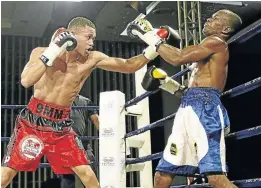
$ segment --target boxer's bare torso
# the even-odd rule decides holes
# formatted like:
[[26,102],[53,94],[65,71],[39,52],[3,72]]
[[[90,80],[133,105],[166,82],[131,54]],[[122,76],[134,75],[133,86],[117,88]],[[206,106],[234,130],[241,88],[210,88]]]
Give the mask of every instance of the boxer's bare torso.
[[[81,89],[83,85],[88,78],[91,73],[96,67],[98,62],[102,61],[104,59],[108,57],[100,52],[95,51],[91,51],[86,59],[82,59],[71,61],[69,60],[70,52],[66,52],[55,60],[52,67],[48,67],[45,72],[41,77],[38,82],[34,83],[34,97],[49,103],[58,105],[64,107],[70,107],[74,99]],[[34,50],[32,55],[38,58],[40,55],[46,48],[39,47]],[[124,67],[122,67],[122,71],[124,72]],[[41,61],[37,63],[42,63]],[[115,68],[116,72],[118,70]]]
[[228,65],[229,53],[227,43],[219,37],[213,35],[206,38],[198,45],[193,46],[189,46],[181,50],[177,48],[173,47],[169,45],[161,45],[158,51],[163,59],[171,64],[176,65],[180,65],[189,63],[193,62],[197,62],[196,67],[193,71],[191,77],[189,81],[188,87],[213,87],[223,91],[226,82]]
[[[34,86],[34,97],[43,101],[65,107],[69,107],[77,94],[78,94],[84,83],[87,79],[91,73],[99,59],[96,57],[94,57],[98,55],[94,52],[90,52],[88,59],[85,61],[75,61],[66,63],[62,58],[57,58],[54,63],[52,67],[48,67],[45,72],[40,79]],[[39,56],[43,52],[45,48],[38,48],[34,55]]]
[[228,68],[229,51],[227,46],[224,41],[224,45],[220,48],[219,52],[217,52],[209,57],[203,60],[196,63],[196,67],[193,71],[190,78],[189,82],[188,87],[213,87],[218,89],[222,92],[226,83]]

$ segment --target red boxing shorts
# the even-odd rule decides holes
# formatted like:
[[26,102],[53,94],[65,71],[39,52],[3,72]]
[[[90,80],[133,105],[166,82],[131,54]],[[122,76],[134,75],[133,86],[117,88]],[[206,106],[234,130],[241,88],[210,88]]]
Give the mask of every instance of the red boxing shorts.
[[6,166],[19,171],[35,171],[37,168],[43,155],[46,155],[47,159],[51,166],[55,174],[70,174],[74,173],[70,168],[76,166],[89,164],[85,150],[80,139],[77,135],[71,128],[73,121],[68,118],[71,110],[70,108],[63,108],[56,105],[50,104],[35,98],[32,98],[26,108],[21,111],[16,120],[16,125],[7,148],[7,153],[2,161],[2,166]]

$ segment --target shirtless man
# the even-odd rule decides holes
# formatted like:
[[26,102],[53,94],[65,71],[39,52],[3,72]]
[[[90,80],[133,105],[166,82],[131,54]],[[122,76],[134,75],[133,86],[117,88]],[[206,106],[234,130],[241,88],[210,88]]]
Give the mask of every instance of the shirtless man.
[[72,121],[68,117],[70,113],[72,102],[81,89],[84,83],[95,68],[101,68],[105,70],[114,71],[124,73],[133,73],[141,68],[158,55],[150,47],[146,48],[143,54],[129,59],[109,57],[101,52],[95,51],[91,51],[93,47],[93,42],[96,36],[95,25],[88,19],[81,17],[77,17],[70,21],[67,29],[63,28],[57,30],[53,36],[49,47],[37,47],[32,52],[29,61],[26,65],[21,75],[21,83],[26,88],[34,86],[34,94],[26,108],[21,111],[17,118],[16,127],[9,143],[7,153],[2,162],[1,175],[1,188],[6,187],[14,177],[18,171],[35,171],[38,166],[42,156],[46,155],[49,162],[53,170],[57,174],[67,174],[76,173],[80,178],[84,185],[89,188],[95,188],[99,187],[98,181],[93,171],[89,165],[81,142],[76,133],[71,128]]
[[215,188],[231,188],[236,186],[231,183],[226,176],[225,141],[224,137],[225,133],[225,128],[229,127],[229,119],[226,110],[220,100],[220,95],[224,88],[226,83],[228,68],[229,53],[228,46],[226,42],[239,27],[241,26],[242,22],[239,16],[228,10],[220,10],[207,20],[202,31],[206,37],[201,44],[187,47],[181,50],[165,43],[155,32],[151,31],[144,34],[140,33],[134,33],[149,45],[154,48],[165,61],[173,65],[178,66],[189,63],[197,62],[197,66],[192,73],[187,91],[185,92],[175,118],[173,128],[162,158],[157,166],[154,181],[154,188],[165,188],[169,187],[175,175],[183,175],[187,176],[192,175],[198,172],[206,175],[210,184]]

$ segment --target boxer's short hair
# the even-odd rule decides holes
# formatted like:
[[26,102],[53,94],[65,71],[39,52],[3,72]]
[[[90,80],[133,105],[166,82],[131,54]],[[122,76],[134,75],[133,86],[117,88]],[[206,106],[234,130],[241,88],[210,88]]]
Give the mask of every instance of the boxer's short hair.
[[68,29],[71,29],[77,27],[83,27],[88,26],[94,28],[92,29],[96,29],[96,27],[94,23],[88,19],[84,17],[76,17],[74,18],[70,21],[68,25]]
[[241,28],[242,24],[242,20],[239,15],[229,10],[224,9],[219,11],[224,13],[228,16],[227,21],[228,19],[228,24],[229,24],[232,30],[231,34],[232,33],[235,33],[236,32]]

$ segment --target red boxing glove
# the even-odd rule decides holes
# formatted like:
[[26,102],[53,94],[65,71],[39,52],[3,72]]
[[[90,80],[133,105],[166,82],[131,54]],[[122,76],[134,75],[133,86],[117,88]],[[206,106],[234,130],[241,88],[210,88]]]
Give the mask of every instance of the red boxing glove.
[[159,37],[164,39],[165,38],[169,35],[168,31],[166,29],[162,28],[163,29],[159,29],[157,32],[157,34]]
[[167,44],[177,47],[180,47],[181,38],[179,34],[176,30],[172,29],[171,27],[166,25],[167,26],[162,26],[159,28],[167,30],[167,36],[164,37]]

